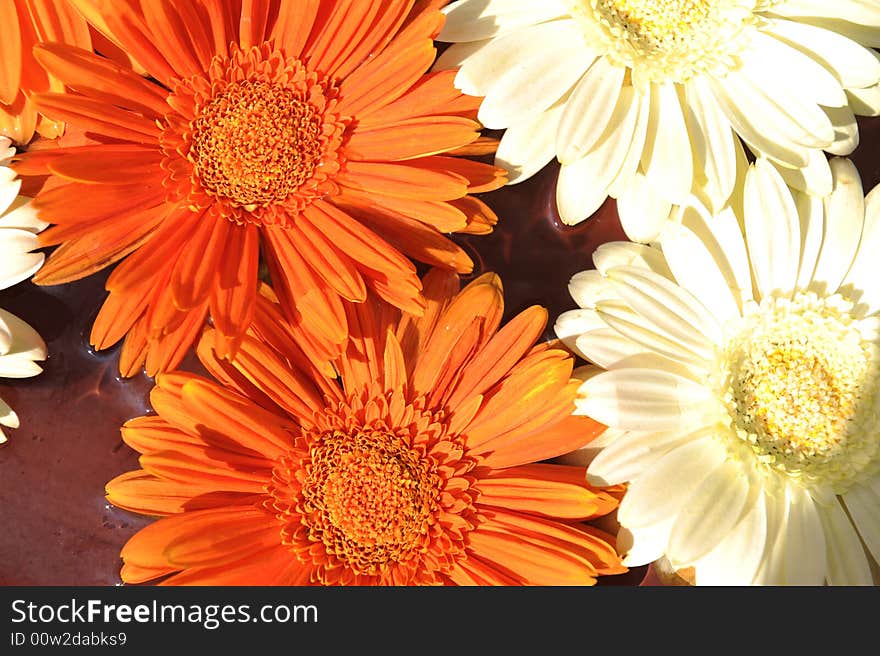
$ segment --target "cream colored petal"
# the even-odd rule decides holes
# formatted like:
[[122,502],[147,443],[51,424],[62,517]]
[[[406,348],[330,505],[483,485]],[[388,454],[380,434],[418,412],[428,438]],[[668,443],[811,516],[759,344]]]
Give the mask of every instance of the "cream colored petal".
[[727,452],[711,437],[705,437],[682,444],[666,454],[649,469],[631,483],[619,507],[618,518],[621,525],[631,529],[652,526],[679,516],[684,505],[710,473],[724,461]]
[[710,360],[713,352],[712,345],[720,344],[723,338],[720,324],[695,297],[675,283],[660,275],[637,267],[620,266],[608,270],[605,275],[622,299],[628,303],[635,311],[643,316],[672,338],[690,346],[697,353]]
[[652,85],[650,98],[651,106],[645,145],[641,160],[642,171],[655,192],[671,203],[680,203],[685,201],[690,193],[693,185],[693,150],[676,84],[668,83],[661,85]]
[[508,170],[508,184],[513,185],[529,179],[555,158],[556,134],[564,106],[563,100],[547,110],[510,126],[502,135],[495,158],[495,164]]
[[702,240],[687,225],[670,222],[660,237],[660,243],[668,264],[678,284],[697,299],[712,315],[718,324],[723,326],[725,322],[741,315],[738,293],[721,271],[713,255]]
[[728,536],[737,523],[749,495],[749,479],[740,463],[732,460],[725,460],[707,476],[683,504],[674,524],[667,549],[667,556],[676,569],[692,566],[696,560],[706,555]]
[[638,114],[630,145],[616,178],[609,187],[609,194],[618,200],[631,184],[633,179],[637,174],[645,144],[651,110],[650,94],[634,87],[635,95],[635,100],[638,104]]
[[843,156],[849,155],[855,150],[859,143],[859,132],[855,115],[849,107],[843,107],[841,108],[825,108],[825,111],[831,120],[835,131],[835,139],[833,144],[826,149],[827,152],[834,155]]
[[469,42],[489,38],[519,28],[553,19],[568,14],[568,8],[562,0],[544,0],[536,4],[533,0],[461,0],[451,3],[442,9],[446,17],[446,21],[437,40],[444,42]]
[[626,242],[607,242],[596,249],[593,255],[593,261],[596,269],[605,276],[610,268],[618,266],[634,266],[641,267],[667,277],[671,279],[671,274],[661,252],[657,249],[645,245]]
[[621,92],[610,123],[593,150],[577,161],[562,164],[557,185],[557,205],[561,220],[568,225],[577,224],[592,215],[607,199],[610,185],[617,175],[630,146],[638,115],[637,99],[630,86]]
[[824,584],[826,576],[826,551],[825,536],[814,501],[804,489],[798,486],[792,486],[791,502],[787,524],[784,531],[785,553],[785,577],[787,585],[815,586]]
[[765,548],[753,583],[760,585],[785,585],[785,531],[787,527],[790,503],[788,495],[784,490],[775,492],[765,491],[764,500],[767,525]]
[[628,185],[620,190],[620,194],[617,198],[617,208],[622,228],[629,239],[638,242],[647,243],[655,241],[667,223],[673,205],[657,192],[642,173],[636,173],[631,179]]
[[844,280],[853,263],[861,238],[865,214],[865,201],[859,173],[851,161],[840,158],[835,158],[830,161],[834,183],[833,191],[824,201],[826,227],[823,241],[813,278],[813,285],[829,292],[836,291]]
[[18,195],[21,187],[22,181],[17,179],[17,175],[12,169],[5,167],[0,167],[0,216],[2,216],[10,207]]
[[880,285],[877,280],[877,258],[880,251],[880,186],[876,186],[867,196],[865,200],[865,217],[860,244],[852,266],[844,281],[842,288],[851,287],[860,295],[859,302],[867,304],[870,313],[880,309]]
[[575,274],[571,279],[568,286],[569,293],[580,308],[594,309],[597,301],[617,298],[617,294],[598,270],[587,270]]
[[710,209],[715,212],[719,211],[724,207],[733,191],[737,176],[736,137],[729,122],[719,108],[711,92],[702,78],[696,78],[685,86],[685,115],[694,153],[696,157],[695,184],[701,187],[710,202]]
[[683,428],[701,426],[714,409],[712,394],[704,386],[670,372],[647,369],[627,368],[602,373],[585,382],[581,388],[585,398],[576,399],[576,405],[579,411],[606,425],[627,430],[678,430]]
[[[771,99],[758,87],[740,72],[734,71],[724,77],[723,82],[709,79],[709,85],[719,106],[734,129],[746,142],[763,152],[788,165],[798,167],[807,165],[809,161],[808,147],[804,146],[801,141],[809,141],[805,132],[797,127],[779,106],[782,99]],[[830,145],[833,135],[833,128],[827,142],[823,142],[821,147]]]
[[14,356],[34,360],[45,360],[47,356],[47,349],[45,343],[38,333],[27,323],[6,310],[0,309],[0,333],[11,335],[11,341],[3,348],[2,357]]
[[764,159],[759,159],[750,169],[746,178],[745,195],[745,229],[749,254],[757,286],[763,298],[774,293],[788,295],[795,289],[800,258],[800,222],[794,200],[790,191],[774,167]]
[[636,529],[620,528],[617,537],[617,547],[619,552],[624,555],[623,562],[627,567],[638,567],[654,562],[664,555],[673,520],[671,519],[663,523]]
[[753,580],[760,564],[765,550],[767,534],[766,504],[763,490],[758,490],[754,501],[746,503],[748,510],[735,526],[715,548],[695,564],[696,584],[710,586],[740,586],[749,585]]
[[765,30],[777,38],[804,53],[833,73],[842,86],[846,88],[864,88],[880,83],[880,64],[869,50],[843,35],[830,30],[795,21],[774,19],[770,19]]
[[681,340],[662,330],[648,318],[636,312],[623,301],[603,301],[597,304],[596,314],[609,326],[628,339],[637,344],[647,351],[657,354],[691,369],[706,370],[710,361],[707,357],[707,348],[705,342],[690,337],[685,340]]
[[499,38],[470,56],[464,63],[456,77],[456,85],[468,95],[485,96],[478,113],[479,120],[488,128],[503,129],[532,115],[545,111],[564,95],[581,77],[593,58],[587,49],[579,29],[573,20],[559,20],[529,27]]
[[872,577],[869,563],[854,526],[836,498],[831,505],[826,507],[817,506],[826,539],[827,583],[834,586],[873,585]]
[[[6,426],[10,428],[18,428],[20,424],[18,416],[16,414],[7,403],[0,397],[0,425]],[[5,442],[6,440],[1,429],[0,432],[0,436],[2,436],[0,443]]]
[[796,191],[793,195],[798,211],[801,240],[800,250],[801,254],[798,275],[797,286],[798,290],[807,290],[813,279],[825,229],[825,217],[824,204],[821,198]]
[[[769,90],[781,86],[789,90],[796,85],[800,96],[805,100],[827,107],[841,107],[847,105],[847,98],[840,80],[826,66],[780,37],[778,33],[772,31],[768,25],[766,34],[760,29],[753,32],[751,48],[741,55],[753,80],[763,82]],[[852,42],[847,40],[853,47],[862,48]],[[775,21],[781,23],[787,21]]]
[[694,432],[684,433],[675,431],[667,432],[627,432],[602,450],[595,458],[588,468],[587,479],[590,484],[600,486],[623,484],[636,480],[644,473],[653,467],[658,461],[675,448],[692,441],[705,438],[709,435],[705,428]]
[[855,485],[843,496],[843,500],[850,515],[863,541],[876,562],[880,562],[880,495],[867,486],[863,485]]
[[831,172],[827,157],[821,149],[809,149],[809,162],[805,167],[795,168],[786,167],[763,154],[759,155],[772,162],[787,185],[795,190],[807,192],[817,196],[824,196],[831,192],[832,184]]
[[576,338],[576,349],[586,359],[605,369],[611,368],[630,357],[646,352],[646,348],[638,344],[611,328],[601,328],[583,334]]
[[872,0],[835,0],[831,3],[827,0],[784,0],[773,5],[772,9],[774,13],[796,18],[807,17],[823,17],[838,18],[858,24],[880,27],[880,7]]
[[850,106],[856,115],[863,116],[876,116],[880,115],[880,84],[863,89],[852,89],[847,91]]
[[606,327],[604,320],[600,319],[594,309],[577,309],[562,313],[555,322],[554,329],[557,336],[570,350],[586,359],[584,354],[580,352],[577,346],[577,338],[583,334],[593,330]]
[[[557,139],[557,154],[561,163],[570,164],[581,159],[594,149],[600,141],[600,137],[614,127],[616,123],[612,119],[623,92],[627,90],[630,95],[635,94],[631,86],[622,87],[626,69],[613,65],[604,57],[599,57],[575,86],[568,101],[560,123]],[[618,122],[623,117],[619,116],[615,118]]]
[[[492,43],[491,39],[481,41],[453,44],[444,50],[437,58],[431,70],[436,71],[452,70],[460,68],[468,59],[488,46]],[[456,88],[460,88],[457,76],[455,82]]]
[[[39,219],[38,214],[32,203],[32,199],[24,196],[18,196],[9,207],[7,213],[0,217],[0,230],[7,228],[14,228],[26,230],[34,233],[38,233],[50,225]],[[2,241],[2,232],[0,232],[0,241]]]

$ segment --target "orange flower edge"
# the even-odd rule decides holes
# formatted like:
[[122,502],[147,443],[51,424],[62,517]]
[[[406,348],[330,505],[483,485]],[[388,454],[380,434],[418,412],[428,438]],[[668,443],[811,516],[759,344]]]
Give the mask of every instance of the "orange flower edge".
[[595,489],[585,483],[585,468],[540,462],[584,446],[605,427],[572,413],[578,382],[571,378],[573,360],[567,352],[537,343],[548,319],[543,307],[530,308],[501,328],[502,292],[498,277],[484,274],[459,292],[457,275],[435,269],[424,278],[427,309],[421,316],[404,313],[371,295],[364,304],[345,304],[353,335],[344,354],[333,363],[339,379],[326,377],[309,362],[269,294],[260,296],[254,324],[232,361],[218,357],[209,328],[198,346],[199,357],[219,383],[188,373],[162,374],[150,398],[157,414],[134,419],[123,426],[124,441],[141,453],[141,468],[108,482],[107,499],[118,507],[161,518],[132,537],[122,550],[124,582],[137,583],[159,579],[169,585],[591,585],[598,576],[624,572],[612,537],[585,523],[616,509],[622,489]]
[[369,292],[408,312],[422,312],[425,301],[412,259],[467,274],[473,266],[467,254],[442,233],[490,231],[497,218],[473,193],[495,189],[506,181],[502,170],[450,154],[479,140],[478,101],[455,90],[451,73],[427,73],[434,60],[433,40],[444,18],[431,3],[414,12],[412,0],[319,1],[302,10],[287,2],[244,3],[240,10],[225,2],[157,2],[73,0],[79,11],[153,77],[145,78],[124,64],[60,43],[42,44],[34,53],[47,72],[65,84],[66,92],[35,94],[36,107],[85,131],[96,144],[23,154],[16,165],[20,175],[52,176],[34,202],[42,218],[54,225],[41,236],[42,246],[59,245],[34,282],[46,285],[67,283],[118,262],[106,285],[110,294],[94,323],[90,340],[100,350],[125,339],[119,363],[123,375],[134,375],[144,366],[150,375],[175,368],[210,316],[219,352],[228,357],[236,352],[255,311],[261,252],[286,315],[314,363],[324,363],[340,354],[350,331],[342,302],[363,302]]

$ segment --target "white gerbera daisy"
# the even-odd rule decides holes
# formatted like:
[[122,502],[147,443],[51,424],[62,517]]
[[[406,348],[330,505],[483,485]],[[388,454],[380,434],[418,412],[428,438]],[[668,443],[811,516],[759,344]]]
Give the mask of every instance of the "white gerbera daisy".
[[[9,139],[0,136],[0,291],[30,277],[42,264],[44,255],[29,252],[38,247],[36,234],[47,225],[38,220],[28,198],[17,195],[21,185],[12,170],[6,166],[16,152]],[[24,321],[0,308],[0,378],[22,378],[34,376],[43,370],[35,363],[47,357],[46,345],[36,331]],[[0,398],[0,425],[16,429],[19,424],[18,415]],[[0,443],[7,441],[4,434],[0,428]]]
[[438,40],[456,43],[439,58],[438,68],[460,68],[455,83],[464,93],[485,97],[478,116],[487,127],[506,130],[497,152],[497,163],[511,170],[510,184],[526,180],[556,156],[562,164],[556,191],[561,220],[572,225],[592,215],[608,196],[616,198],[623,228],[633,241],[653,241],[672,208],[695,193],[712,211],[720,211],[731,196],[738,166],[745,162],[738,134],[753,152],[776,162],[790,186],[823,196],[830,190],[831,178],[824,152],[846,156],[857,146],[858,131],[854,114],[875,115],[880,111],[880,61],[871,46],[880,46],[880,0],[458,0],[444,8],[448,20]]
[[4,289],[29,278],[39,269],[45,258],[44,254],[31,252],[39,247],[37,234],[48,225],[39,220],[30,198],[19,195],[21,184],[15,173],[8,165],[16,151],[7,137],[0,137],[0,289]]
[[618,543],[629,565],[645,564],[665,556],[676,569],[695,567],[697,584],[871,584],[871,559],[880,563],[880,288],[876,260],[880,247],[880,186],[865,199],[857,171],[848,159],[831,159],[833,190],[824,200],[788,188],[775,168],[762,158],[748,169],[739,202],[713,217],[699,205],[678,210],[678,222],[668,223],[656,247],[617,242],[600,247],[593,256],[596,269],[575,275],[569,288],[581,309],[563,314],[556,323],[557,334],[588,360],[602,368],[586,378],[577,410],[619,431],[589,466],[589,479],[598,484],[631,483],[617,515],[623,528]]

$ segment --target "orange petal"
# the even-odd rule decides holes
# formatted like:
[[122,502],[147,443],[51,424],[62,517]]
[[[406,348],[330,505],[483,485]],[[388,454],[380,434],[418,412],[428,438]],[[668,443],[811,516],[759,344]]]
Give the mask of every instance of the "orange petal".
[[311,570],[309,566],[300,563],[287,547],[273,544],[264,550],[249,554],[238,561],[213,567],[192,567],[162,581],[159,586],[269,586],[286,585],[285,580],[291,576],[291,570],[303,572],[307,577]]
[[586,470],[582,467],[572,467],[548,464],[532,464],[494,472],[480,479],[477,486],[480,492],[479,505],[490,506],[552,518],[579,520],[590,519],[610,513],[619,504],[616,498],[599,490],[592,489],[586,483]]
[[239,43],[242,48],[248,48],[262,44],[266,40],[271,6],[271,0],[242,0],[239,38]]
[[16,4],[12,2],[2,2],[0,6],[0,23],[3,27],[3,38],[0,44],[0,103],[11,105],[16,99],[20,91],[22,64],[22,38]]
[[182,321],[172,329],[166,329],[166,333],[151,340],[145,363],[145,370],[148,376],[153,377],[162,372],[176,369],[181,363],[202,329],[207,315],[208,307],[206,302],[204,305],[182,313]]
[[90,149],[72,149],[49,160],[47,165],[49,170],[60,177],[75,181],[96,184],[131,184],[138,180],[152,179],[160,170],[161,153],[156,149],[130,144],[104,145]]
[[300,0],[295,3],[285,2],[279,3],[279,12],[269,37],[274,39],[280,48],[284,50],[288,56],[302,59],[300,55],[312,30],[321,0]]
[[207,212],[198,219],[193,233],[182,250],[172,271],[171,280],[174,302],[178,309],[189,310],[208,300],[217,283],[219,272],[225,260],[239,254],[226,251],[231,232],[243,229],[220,217]]
[[450,170],[427,166],[422,158],[412,162],[398,163],[370,162],[348,162],[344,173],[337,178],[341,184],[372,194],[386,195],[407,199],[427,201],[445,201],[462,197],[467,194],[468,179]]
[[455,116],[436,116],[409,118],[368,129],[356,130],[350,139],[347,148],[349,156],[354,160],[367,160],[388,161],[407,160],[442,153],[469,144],[479,136],[479,124],[469,119]]
[[426,304],[424,312],[420,315],[403,314],[396,330],[396,336],[401,346],[410,373],[430,336],[434,331],[438,320],[452,300],[459,291],[460,285],[459,277],[453,272],[442,269],[432,269],[423,277],[424,293]]
[[254,224],[238,227],[230,232],[227,252],[232,255],[220,264],[219,285],[214,288],[210,304],[210,311],[217,333],[217,342],[223,347],[218,349],[218,355],[225,358],[236,351],[243,335],[252,320],[256,304],[259,260],[259,230]]
[[253,495],[215,491],[212,487],[164,480],[138,469],[119,476],[106,484],[106,496],[108,501],[116,507],[133,512],[156,516],[170,515],[190,511],[234,505],[252,503]]

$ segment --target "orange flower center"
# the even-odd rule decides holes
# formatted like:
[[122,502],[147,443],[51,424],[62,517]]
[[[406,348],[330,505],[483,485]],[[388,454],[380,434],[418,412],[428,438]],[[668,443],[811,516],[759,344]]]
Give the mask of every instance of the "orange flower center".
[[193,123],[194,131],[190,155],[202,184],[207,191],[251,211],[262,205],[283,200],[296,191],[310,178],[322,159],[324,149],[321,139],[323,117],[317,108],[298,98],[295,90],[261,80],[246,80],[230,86],[204,106]]
[[206,72],[180,81],[167,100],[174,111],[165,117],[161,139],[169,200],[180,200],[195,210],[213,208],[215,213],[234,222],[289,227],[296,216],[315,200],[337,192],[333,179],[342,166],[343,145],[350,120],[337,114],[339,90],[335,83],[310,70],[301,60],[287,57],[270,42],[244,50],[233,46],[229,56],[216,56]]
[[329,551],[343,558],[357,573],[374,575],[385,562],[405,560],[418,545],[433,512],[439,492],[439,478],[430,465],[420,454],[404,446],[396,436],[380,433],[359,433],[353,436],[334,432],[325,438],[324,443],[312,451],[312,464],[303,488],[304,503],[313,510],[305,521],[318,535]]

